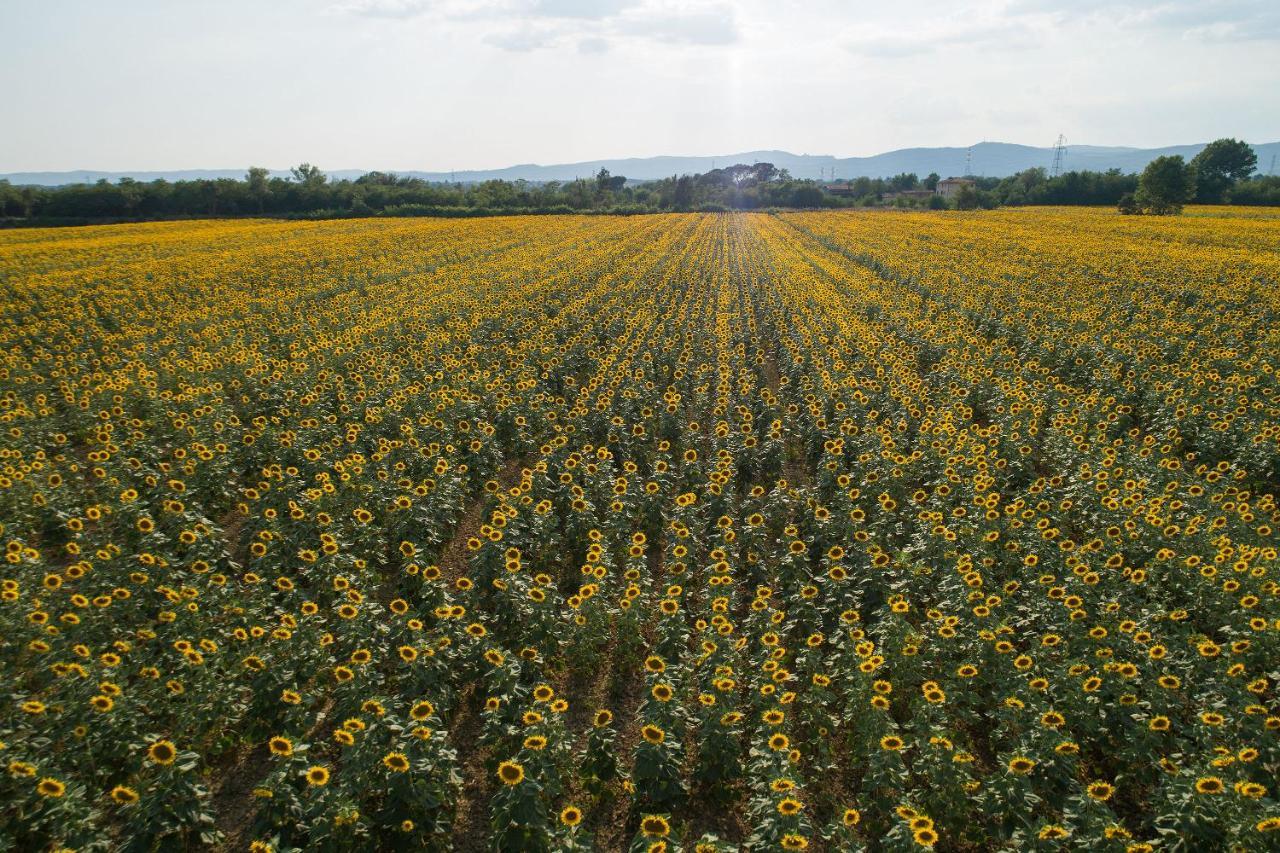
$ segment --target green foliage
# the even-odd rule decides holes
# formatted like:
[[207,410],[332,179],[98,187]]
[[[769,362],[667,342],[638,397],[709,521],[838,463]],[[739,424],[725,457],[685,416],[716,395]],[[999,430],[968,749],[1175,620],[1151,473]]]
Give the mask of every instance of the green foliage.
[[961,186],[955,197],[955,207],[959,210],[971,210],[976,209],[979,205],[979,201],[977,191],[971,186],[967,184]]
[[[353,180],[330,180],[318,167],[304,162],[291,170],[291,178],[271,177],[267,168],[251,167],[243,179],[138,182],[130,179],[53,187],[15,186],[0,180],[0,222],[11,224],[75,225],[107,221],[226,216],[262,216],[315,219],[376,216],[466,217],[529,214],[601,213],[626,215],[673,211],[715,211],[787,208],[895,207],[945,209],[946,199],[892,197],[905,190],[934,190],[941,176],[904,173],[887,178],[857,178],[834,187],[809,180],[798,180],[769,163],[739,164],[706,172],[638,183],[604,169],[592,177],[568,182],[486,181],[474,183],[435,183],[393,173],[373,171]],[[975,177],[974,197],[964,194],[965,208],[1034,205],[1117,205],[1127,193],[1146,200],[1137,212],[1172,212],[1171,204],[1150,194],[1139,196],[1139,176],[1114,169],[1103,172],[1071,171],[1050,179],[1043,168],[1032,168],[1004,178]],[[1274,178],[1252,175],[1257,156],[1246,143],[1223,138],[1210,144],[1194,159],[1195,189],[1173,205],[1177,207],[1194,196],[1200,202],[1280,206],[1280,191]]]
[[1194,196],[1196,189],[1196,172],[1194,167],[1186,163],[1180,155],[1158,157],[1149,164],[1141,175],[1135,198],[1136,205],[1144,212],[1153,215],[1167,215],[1180,213],[1183,205]]
[[792,198],[792,206],[799,208],[814,208],[822,206],[823,200],[823,194],[821,190],[817,185],[811,184],[805,184],[796,188]]
[[1230,138],[1222,138],[1209,143],[1190,163],[1196,170],[1196,200],[1206,203],[1217,203],[1223,201],[1224,195],[1238,182],[1248,178],[1256,171],[1257,157],[1252,147],[1243,141]]

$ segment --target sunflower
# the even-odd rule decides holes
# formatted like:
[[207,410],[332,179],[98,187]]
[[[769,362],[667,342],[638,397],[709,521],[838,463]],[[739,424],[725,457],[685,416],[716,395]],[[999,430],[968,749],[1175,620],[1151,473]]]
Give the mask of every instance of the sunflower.
[[583,815],[580,809],[572,805],[568,805],[560,813],[559,818],[562,824],[568,827],[574,827],[581,823]]
[[519,763],[512,761],[503,761],[499,766],[496,774],[501,782],[509,786],[514,786],[519,784],[524,780],[525,776],[524,769]]
[[136,790],[130,787],[122,785],[117,785],[111,790],[110,795],[111,799],[116,803],[122,805],[129,805],[139,801],[139,796]]
[[808,839],[803,836],[794,833],[790,833],[783,836],[781,840],[781,845],[783,849],[790,850],[800,850],[807,849],[809,845]]
[[270,739],[268,744],[271,754],[279,756],[290,756],[293,752],[293,745],[290,739],[282,736],[275,736]]
[[1215,795],[1223,792],[1225,788],[1224,782],[1221,778],[1213,776],[1199,777],[1195,783],[1195,789],[1198,794]]
[[778,813],[784,816],[793,816],[797,814],[804,808],[803,803],[796,799],[791,797],[786,797],[777,804],[777,809]]
[[641,734],[644,740],[649,743],[655,745],[663,743],[665,739],[666,734],[664,730],[657,726],[652,724],[645,724],[641,729]]
[[158,740],[149,747],[147,753],[149,760],[158,765],[167,766],[173,764],[177,756],[177,752],[176,748],[172,742],[167,740]]
[[1087,793],[1090,798],[1095,800],[1104,802],[1110,799],[1115,790],[1114,786],[1104,781],[1094,781],[1087,787]]
[[922,847],[929,848],[933,847],[939,839],[938,833],[931,827],[918,829],[913,832],[913,839],[916,844]]
[[647,815],[642,818],[640,827],[641,831],[646,837],[653,838],[664,838],[670,833],[670,827],[668,822],[664,817],[656,815]]
[[393,751],[384,756],[381,763],[389,770],[393,772],[403,772],[409,769],[410,763],[407,757],[402,753]]
[[1008,770],[1016,775],[1025,775],[1031,772],[1035,768],[1036,764],[1034,760],[1021,756],[1016,756],[1007,763]]
[[420,722],[424,721],[431,717],[434,713],[434,707],[430,701],[422,700],[414,704],[410,710],[410,717],[414,720]]
[[45,777],[39,781],[36,787],[37,793],[46,798],[59,798],[63,796],[66,790],[66,785],[62,782],[56,779],[49,777]]
[[316,765],[309,768],[305,773],[306,780],[309,785],[315,787],[322,787],[328,784],[330,777],[330,771],[324,766]]
[[880,747],[887,751],[901,751],[904,747],[904,741],[900,738],[894,735],[890,735],[881,738],[880,743]]

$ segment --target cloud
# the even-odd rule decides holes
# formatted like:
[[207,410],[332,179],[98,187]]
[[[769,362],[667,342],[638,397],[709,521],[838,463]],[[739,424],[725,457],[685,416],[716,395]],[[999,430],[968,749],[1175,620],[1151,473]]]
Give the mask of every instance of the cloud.
[[607,39],[593,36],[582,39],[578,44],[578,51],[583,54],[599,54],[606,53],[610,48],[610,44]]
[[529,10],[530,15],[543,17],[592,20],[605,20],[629,9],[640,5],[640,0],[535,0]]
[[638,39],[674,45],[714,46],[735,43],[740,39],[734,8],[721,0],[542,0],[342,0],[330,9],[341,14],[392,20],[407,20],[429,14],[439,22],[457,25],[485,25],[487,31],[476,34],[484,44],[507,51],[524,52],[559,46],[576,39],[580,53],[600,53],[608,50],[613,41]]
[[483,40],[488,45],[512,52],[529,52],[551,46],[558,41],[558,34],[551,30],[524,27],[502,33],[495,33],[485,36]]
[[432,5],[431,0],[350,0],[334,5],[333,9],[337,12],[367,17],[395,19],[406,19],[421,15],[429,11]]
[[342,14],[372,18],[404,20],[430,15],[442,20],[458,21],[495,19],[512,17],[525,18],[531,0],[341,0],[330,7],[330,11]]
[[1031,21],[1019,20],[997,19],[972,23],[952,18],[909,32],[896,29],[857,29],[845,39],[844,45],[850,52],[864,57],[885,59],[902,58],[932,53],[945,48],[962,47],[979,48],[997,46],[1004,50],[1032,47],[1039,41],[1040,33]]
[[1100,0],[1015,0],[1004,10],[1012,19],[1030,15],[1048,15],[1058,22],[1075,21],[1121,27],[1130,31],[1173,32],[1190,41],[1221,42],[1270,40],[1280,39],[1280,5],[1272,0],[1123,0],[1119,3]]
[[624,35],[645,37],[667,43],[711,46],[732,44],[740,39],[735,12],[731,6],[721,3],[690,8],[648,7],[638,10],[633,14],[618,16],[617,30]]

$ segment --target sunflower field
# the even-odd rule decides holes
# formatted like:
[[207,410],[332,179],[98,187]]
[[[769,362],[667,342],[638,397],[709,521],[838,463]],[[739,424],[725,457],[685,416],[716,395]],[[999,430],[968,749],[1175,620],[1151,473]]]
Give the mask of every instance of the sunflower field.
[[1280,217],[1238,208],[1195,208],[1175,219],[1044,208],[978,213],[784,213],[303,222],[232,220],[0,232],[0,794],[0,850],[302,850],[695,851],[1280,850],[1280,289]]

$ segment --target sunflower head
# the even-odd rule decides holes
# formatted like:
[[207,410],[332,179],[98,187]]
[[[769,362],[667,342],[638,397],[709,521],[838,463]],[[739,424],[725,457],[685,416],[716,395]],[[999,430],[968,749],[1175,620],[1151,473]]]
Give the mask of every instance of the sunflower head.
[[655,838],[663,838],[667,836],[671,830],[668,822],[664,817],[656,815],[645,815],[641,822],[641,831],[646,837]]
[[153,763],[165,766],[172,764],[176,758],[177,754],[176,748],[172,742],[167,740],[160,740],[153,743],[148,749],[148,757]]
[[56,779],[49,777],[45,777],[38,782],[36,787],[37,793],[46,798],[59,798],[64,795],[66,788],[64,783]]
[[512,761],[504,761],[498,766],[497,775],[500,781],[509,786],[514,786],[523,782],[525,775],[523,767],[519,763]]

